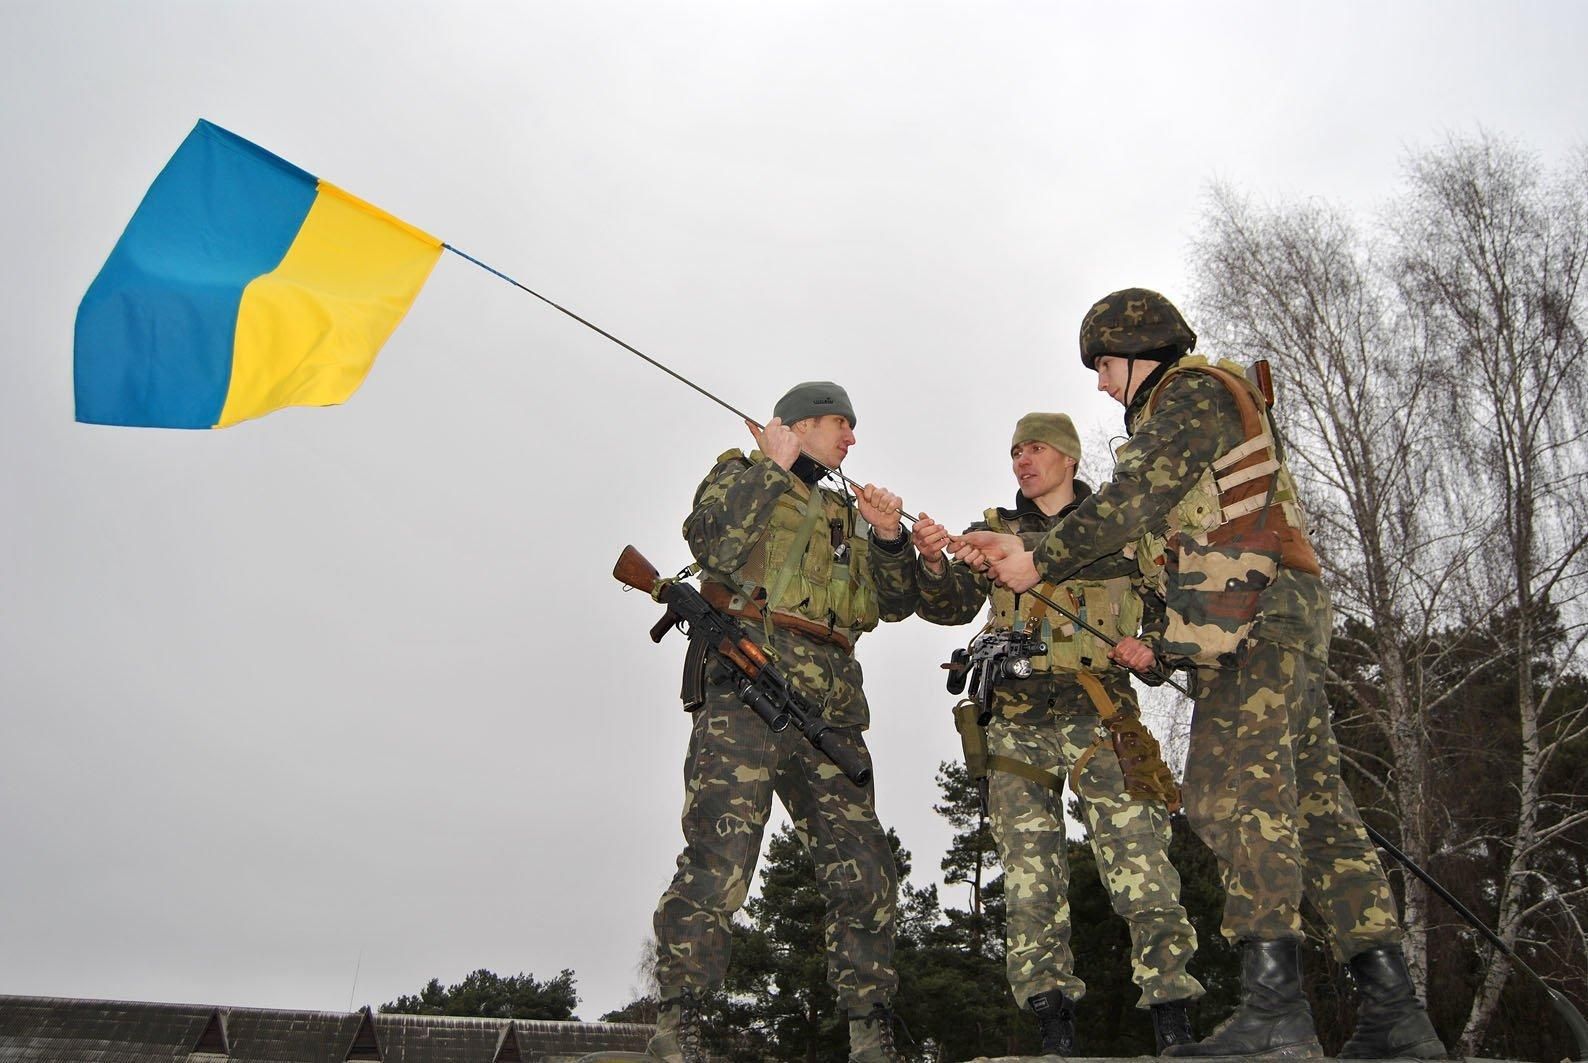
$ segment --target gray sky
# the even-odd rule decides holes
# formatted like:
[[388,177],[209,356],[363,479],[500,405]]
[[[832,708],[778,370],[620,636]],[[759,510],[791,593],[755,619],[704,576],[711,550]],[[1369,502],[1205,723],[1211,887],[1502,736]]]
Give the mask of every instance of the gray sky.
[[[1029,408],[1069,410],[1089,440],[1114,432],[1119,416],[1074,356],[1079,316],[1102,293],[1134,284],[1184,298],[1187,246],[1213,178],[1267,197],[1318,197],[1367,212],[1394,190],[1406,152],[1485,125],[1556,160],[1583,137],[1588,6],[1566,3],[1134,4],[1117,16],[1101,4],[270,2],[0,0],[0,190],[12,247],[1,266],[10,332],[0,405],[0,992],[326,1009],[383,1001],[471,970],[577,972],[585,1019],[627,1001],[653,906],[674,865],[686,718],[675,702],[681,641],[656,648],[644,636],[657,610],[608,576],[621,546],[633,542],[665,571],[687,560],[677,528],[714,455],[748,439],[736,419],[599,337],[460,259],[446,255],[359,394],[344,408],[284,412],[222,432],[165,432],[74,425],[70,349],[75,306],[150,182],[198,117],[208,118],[475,254],[758,415],[794,380],[833,377],[851,390],[861,422],[848,469],[956,526],[1013,495],[1006,455],[1009,427]],[[917,882],[931,881],[949,834],[932,812],[934,767],[957,750],[937,662],[969,634],[907,621],[864,640],[881,816],[914,852]]]

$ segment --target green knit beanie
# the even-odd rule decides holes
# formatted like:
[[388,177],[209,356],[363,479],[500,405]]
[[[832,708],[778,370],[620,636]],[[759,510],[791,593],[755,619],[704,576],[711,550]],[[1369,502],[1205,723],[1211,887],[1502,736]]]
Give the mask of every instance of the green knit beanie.
[[857,424],[852,402],[844,389],[831,381],[811,381],[798,384],[777,401],[772,414],[787,425],[806,418],[819,417],[829,414],[838,414],[847,418],[851,427]]
[[1070,417],[1062,413],[1032,412],[1022,417],[1015,427],[1011,448],[1027,441],[1036,441],[1044,443],[1079,462],[1082,454],[1078,433]]

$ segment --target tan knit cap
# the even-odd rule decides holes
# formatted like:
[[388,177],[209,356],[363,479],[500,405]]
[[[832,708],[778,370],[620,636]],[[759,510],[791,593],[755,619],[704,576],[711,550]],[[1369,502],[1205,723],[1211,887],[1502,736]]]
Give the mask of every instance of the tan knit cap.
[[1078,434],[1070,417],[1063,413],[1031,412],[1022,417],[1016,426],[1010,448],[1028,441],[1036,441],[1044,443],[1079,462],[1081,458],[1081,446]]

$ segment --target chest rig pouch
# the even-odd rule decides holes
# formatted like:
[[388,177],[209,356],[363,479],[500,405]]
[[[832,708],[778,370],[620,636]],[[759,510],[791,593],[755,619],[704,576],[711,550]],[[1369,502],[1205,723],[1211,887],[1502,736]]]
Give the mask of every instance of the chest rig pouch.
[[803,496],[792,490],[779,497],[764,534],[734,577],[739,587],[765,588],[765,606],[772,611],[792,614],[849,633],[869,631],[879,623],[879,607],[871,581],[869,528],[846,502],[814,486]]
[[[1111,667],[1109,645],[1030,595],[1013,593],[994,584],[989,593],[990,607],[989,628],[1021,631],[1036,637],[1049,648],[1045,655],[1031,658],[1033,672],[1107,672]],[[1143,607],[1129,575],[1102,580],[1073,580],[1057,585],[1042,583],[1036,588],[1114,640],[1139,634]],[[1033,537],[1008,524],[996,508],[985,511],[984,520],[993,531],[1021,534],[1023,542]]]

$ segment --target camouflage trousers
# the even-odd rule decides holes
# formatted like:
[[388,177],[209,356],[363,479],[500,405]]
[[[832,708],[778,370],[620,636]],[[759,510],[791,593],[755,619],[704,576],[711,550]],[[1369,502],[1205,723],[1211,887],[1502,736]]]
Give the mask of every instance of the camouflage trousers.
[[1262,639],[1249,643],[1237,668],[1200,668],[1184,786],[1185,807],[1192,827],[1217,857],[1226,894],[1222,934],[1231,941],[1301,938],[1300,904],[1304,893],[1330,929],[1336,955],[1343,960],[1371,946],[1398,943],[1402,936],[1394,901],[1376,852],[1367,837],[1352,797],[1341,778],[1339,752],[1323,687],[1324,664],[1307,654]]
[[[653,922],[658,945],[658,983],[663,987],[711,988],[722,984],[728,966],[731,916],[746,902],[774,793],[783,801],[799,839],[812,858],[826,907],[824,923],[828,979],[842,1007],[857,1011],[892,999],[898,980],[892,964],[898,883],[892,851],[875,813],[873,787],[858,788],[792,727],[775,734],[731,692],[713,685],[703,706],[696,711],[684,769],[685,795],[682,825],[686,843],[671,884],[660,899]],[[859,728],[843,728],[840,739],[854,744],[864,764],[870,763]]]
[[[1084,755],[1086,761],[1071,782],[1083,810],[1100,876],[1115,910],[1129,925],[1133,979],[1141,990],[1138,1007],[1201,996],[1205,990],[1186,968],[1196,949],[1196,934],[1179,899],[1180,878],[1167,853],[1170,832],[1163,804],[1130,796],[1106,730],[1095,715],[1075,715],[1023,723],[994,716],[987,728],[988,753],[1023,762],[1064,777]],[[1059,987],[1073,1000],[1085,996],[1085,983],[1076,976],[1070,943],[1069,880],[1063,795],[1036,782],[996,769],[988,779],[988,815],[1005,871],[1007,926],[1006,972],[1016,1000],[1022,1004],[1033,995]]]

